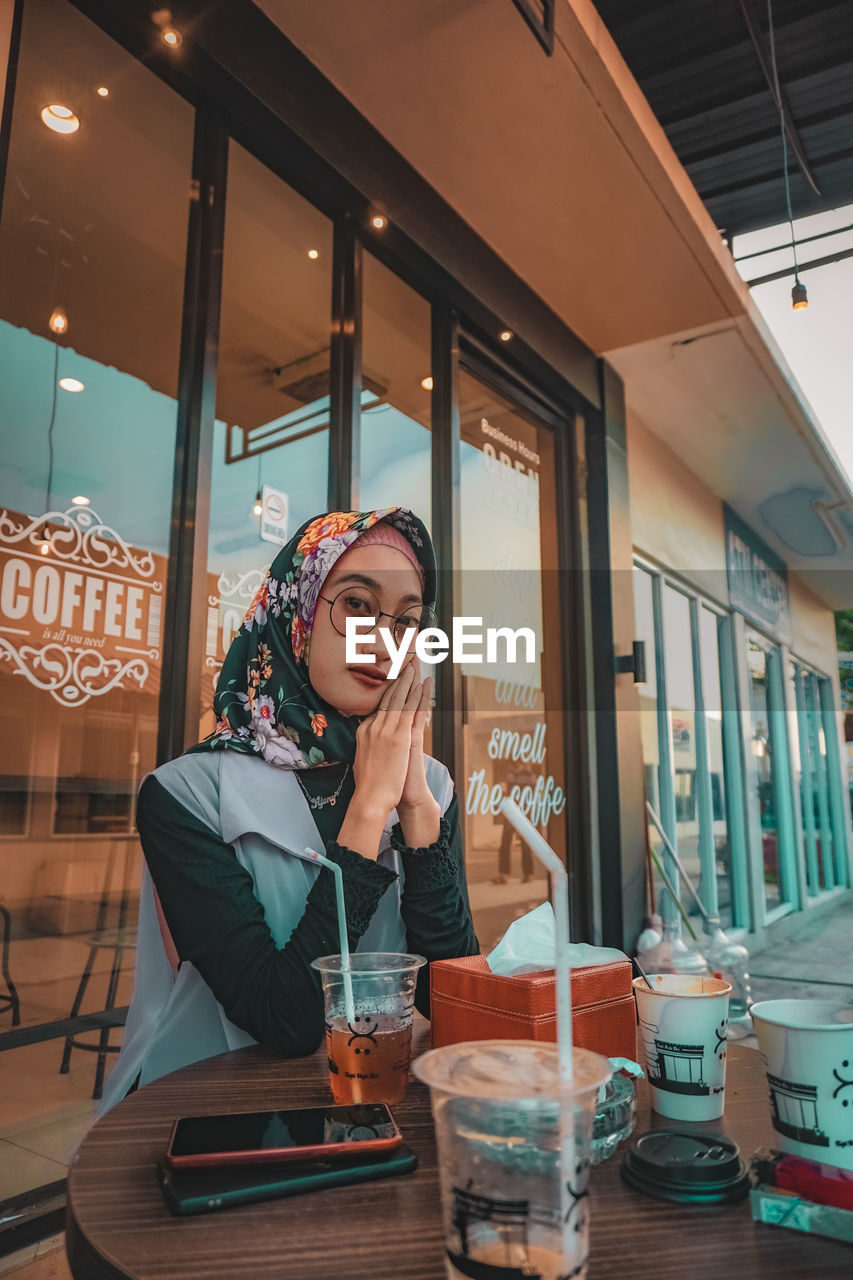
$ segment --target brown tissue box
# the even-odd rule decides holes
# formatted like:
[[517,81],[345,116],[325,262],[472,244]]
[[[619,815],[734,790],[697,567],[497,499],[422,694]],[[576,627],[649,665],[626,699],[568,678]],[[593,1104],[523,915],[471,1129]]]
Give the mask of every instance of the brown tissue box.
[[[515,976],[496,975],[491,972],[483,955],[455,959],[435,961],[430,964],[432,1040],[433,1047],[471,1040],[499,1038],[556,1041],[556,983],[553,969]],[[636,1058],[636,1018],[630,959],[571,970],[573,1043],[608,1057]]]

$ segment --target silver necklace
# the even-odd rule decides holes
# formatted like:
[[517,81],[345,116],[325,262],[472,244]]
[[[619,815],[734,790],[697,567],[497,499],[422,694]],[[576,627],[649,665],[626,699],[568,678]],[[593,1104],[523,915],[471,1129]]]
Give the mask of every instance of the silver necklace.
[[299,775],[299,771],[294,769],[294,773],[302,791],[308,801],[310,808],[314,809],[318,809],[329,805],[334,806],[344,782],[348,775],[350,767],[349,762],[347,762],[346,768],[338,785],[334,792],[328,796],[311,796],[305,787]]

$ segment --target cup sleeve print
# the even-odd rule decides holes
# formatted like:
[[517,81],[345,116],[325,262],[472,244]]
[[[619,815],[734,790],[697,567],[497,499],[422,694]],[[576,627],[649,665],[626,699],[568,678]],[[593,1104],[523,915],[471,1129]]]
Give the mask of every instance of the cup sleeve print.
[[[401,911],[411,952],[423,955],[428,961],[479,954],[480,947],[474,931],[468,895],[458,808],[458,798],[455,793],[441,819],[438,839],[432,845],[416,848],[406,845],[400,824],[395,824],[391,837],[392,845],[400,854],[404,877]],[[415,1003],[419,1011],[429,1018],[429,966],[419,972]]]
[[[303,913],[286,945],[279,949],[266,921],[263,905],[255,895],[252,877],[237,859],[234,848],[198,819],[151,774],[141,785],[137,806],[137,826],[143,851],[180,959],[193,964],[224,1009],[228,1018],[263,1044],[289,1057],[303,1056],[319,1048],[324,1033],[323,1004],[319,975],[309,965],[314,958],[340,951],[333,874],[323,867],[306,898]],[[354,949],[396,873],[334,842],[329,842],[326,854],[341,866],[348,906],[349,946]]]

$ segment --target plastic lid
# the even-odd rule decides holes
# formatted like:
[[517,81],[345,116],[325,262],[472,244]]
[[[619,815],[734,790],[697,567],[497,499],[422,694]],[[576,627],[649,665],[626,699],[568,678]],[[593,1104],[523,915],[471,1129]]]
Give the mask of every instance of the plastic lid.
[[672,1129],[652,1131],[636,1138],[629,1149],[621,1169],[623,1180],[634,1188],[648,1195],[677,1203],[732,1203],[745,1198],[749,1188],[748,1172],[737,1145],[730,1139],[718,1134]]

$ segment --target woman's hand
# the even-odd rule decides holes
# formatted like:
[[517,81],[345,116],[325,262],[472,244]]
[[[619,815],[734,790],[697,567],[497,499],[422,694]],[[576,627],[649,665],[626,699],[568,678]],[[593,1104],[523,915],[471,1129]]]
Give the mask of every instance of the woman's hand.
[[[356,751],[353,766],[355,790],[338,837],[339,842],[375,860],[381,835],[390,812],[400,804],[409,769],[413,722],[423,697],[423,686],[416,680],[414,667],[409,663],[397,679],[385,691],[375,711],[361,722],[356,732]],[[423,768],[421,727],[421,770]]]
[[[441,810],[430,790],[426,779],[423,742],[433,684],[432,677],[427,677],[422,683],[413,685],[420,690],[420,697],[413,719],[407,772],[400,798],[396,807],[404,839],[410,847],[421,847],[430,845],[437,839],[440,831]],[[412,658],[411,665],[414,671],[416,658]]]

